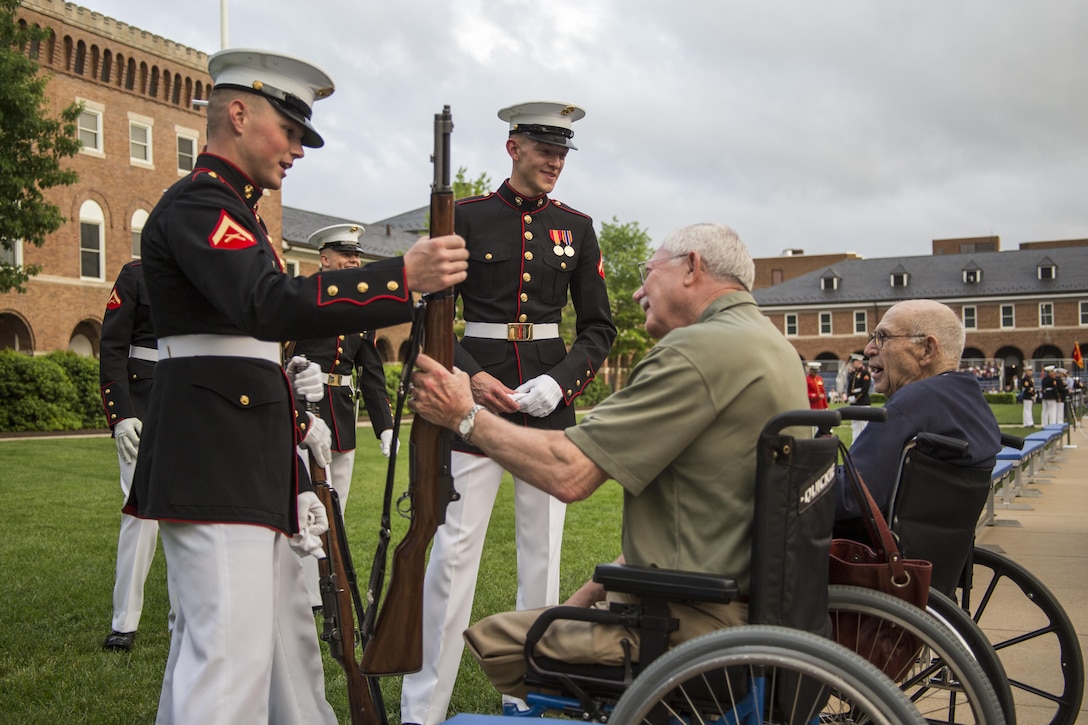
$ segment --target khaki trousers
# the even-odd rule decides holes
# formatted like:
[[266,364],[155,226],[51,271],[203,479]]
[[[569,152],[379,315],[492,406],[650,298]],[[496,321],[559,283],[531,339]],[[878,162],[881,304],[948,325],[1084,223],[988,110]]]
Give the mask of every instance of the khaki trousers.
[[[465,631],[464,638],[471,653],[498,691],[504,694],[524,698],[529,692],[522,681],[527,670],[524,654],[525,635],[543,609],[535,609],[501,613],[484,618]],[[630,642],[633,659],[638,660],[639,638],[637,632],[624,627],[569,620],[559,620],[553,623],[537,645],[536,654],[572,664],[622,665],[624,652],[623,639]],[[697,636],[723,628],[747,624],[748,608],[747,603],[733,602],[728,604],[670,604],[670,614],[679,620],[679,629],[670,635],[669,645],[673,646]],[[633,600],[627,595],[610,593],[606,602],[597,603],[596,608],[607,609],[610,601],[628,602]]]

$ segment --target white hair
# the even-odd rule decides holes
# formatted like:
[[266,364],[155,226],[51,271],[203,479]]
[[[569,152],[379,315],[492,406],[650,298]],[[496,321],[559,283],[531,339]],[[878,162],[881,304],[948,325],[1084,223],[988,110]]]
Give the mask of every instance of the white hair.
[[709,274],[717,280],[738,282],[748,290],[752,289],[755,274],[754,263],[748,249],[733,229],[725,225],[712,223],[700,223],[681,228],[668,235],[661,245],[661,249],[671,254],[683,254],[689,252],[698,252]]

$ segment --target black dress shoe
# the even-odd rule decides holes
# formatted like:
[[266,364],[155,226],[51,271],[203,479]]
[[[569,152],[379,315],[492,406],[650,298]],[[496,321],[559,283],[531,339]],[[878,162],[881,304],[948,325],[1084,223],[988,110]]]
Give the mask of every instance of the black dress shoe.
[[113,631],[106,638],[103,644],[103,650],[124,651],[128,652],[132,648],[136,635],[135,631],[126,633]]

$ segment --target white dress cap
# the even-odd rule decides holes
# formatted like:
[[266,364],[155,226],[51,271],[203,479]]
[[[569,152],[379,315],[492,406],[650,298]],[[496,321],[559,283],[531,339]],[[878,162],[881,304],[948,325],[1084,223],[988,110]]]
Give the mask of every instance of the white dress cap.
[[571,141],[573,136],[572,123],[584,117],[586,112],[580,107],[567,103],[551,101],[535,101],[515,105],[501,109],[498,113],[499,118],[510,123],[510,133],[521,133],[538,141],[577,150]]
[[330,248],[336,251],[361,254],[363,250],[359,242],[365,231],[361,224],[345,223],[328,226],[320,229],[311,234],[307,241],[308,245],[316,247],[320,250]]
[[310,122],[314,102],[327,97],[334,92],[334,83],[325,71],[306,61],[283,54],[251,49],[227,49],[214,54],[209,58],[209,71],[215,88],[229,87],[261,94],[282,113],[305,127],[302,142],[304,146],[319,148],[325,143]]

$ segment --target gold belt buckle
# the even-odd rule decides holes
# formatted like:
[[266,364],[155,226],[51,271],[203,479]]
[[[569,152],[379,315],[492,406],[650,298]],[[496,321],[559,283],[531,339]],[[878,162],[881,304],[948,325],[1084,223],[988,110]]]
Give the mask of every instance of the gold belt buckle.
[[507,339],[512,342],[523,341],[533,341],[533,323],[507,323]]
[[327,377],[327,384],[331,386],[337,386],[341,385],[341,379],[342,375],[330,373]]

